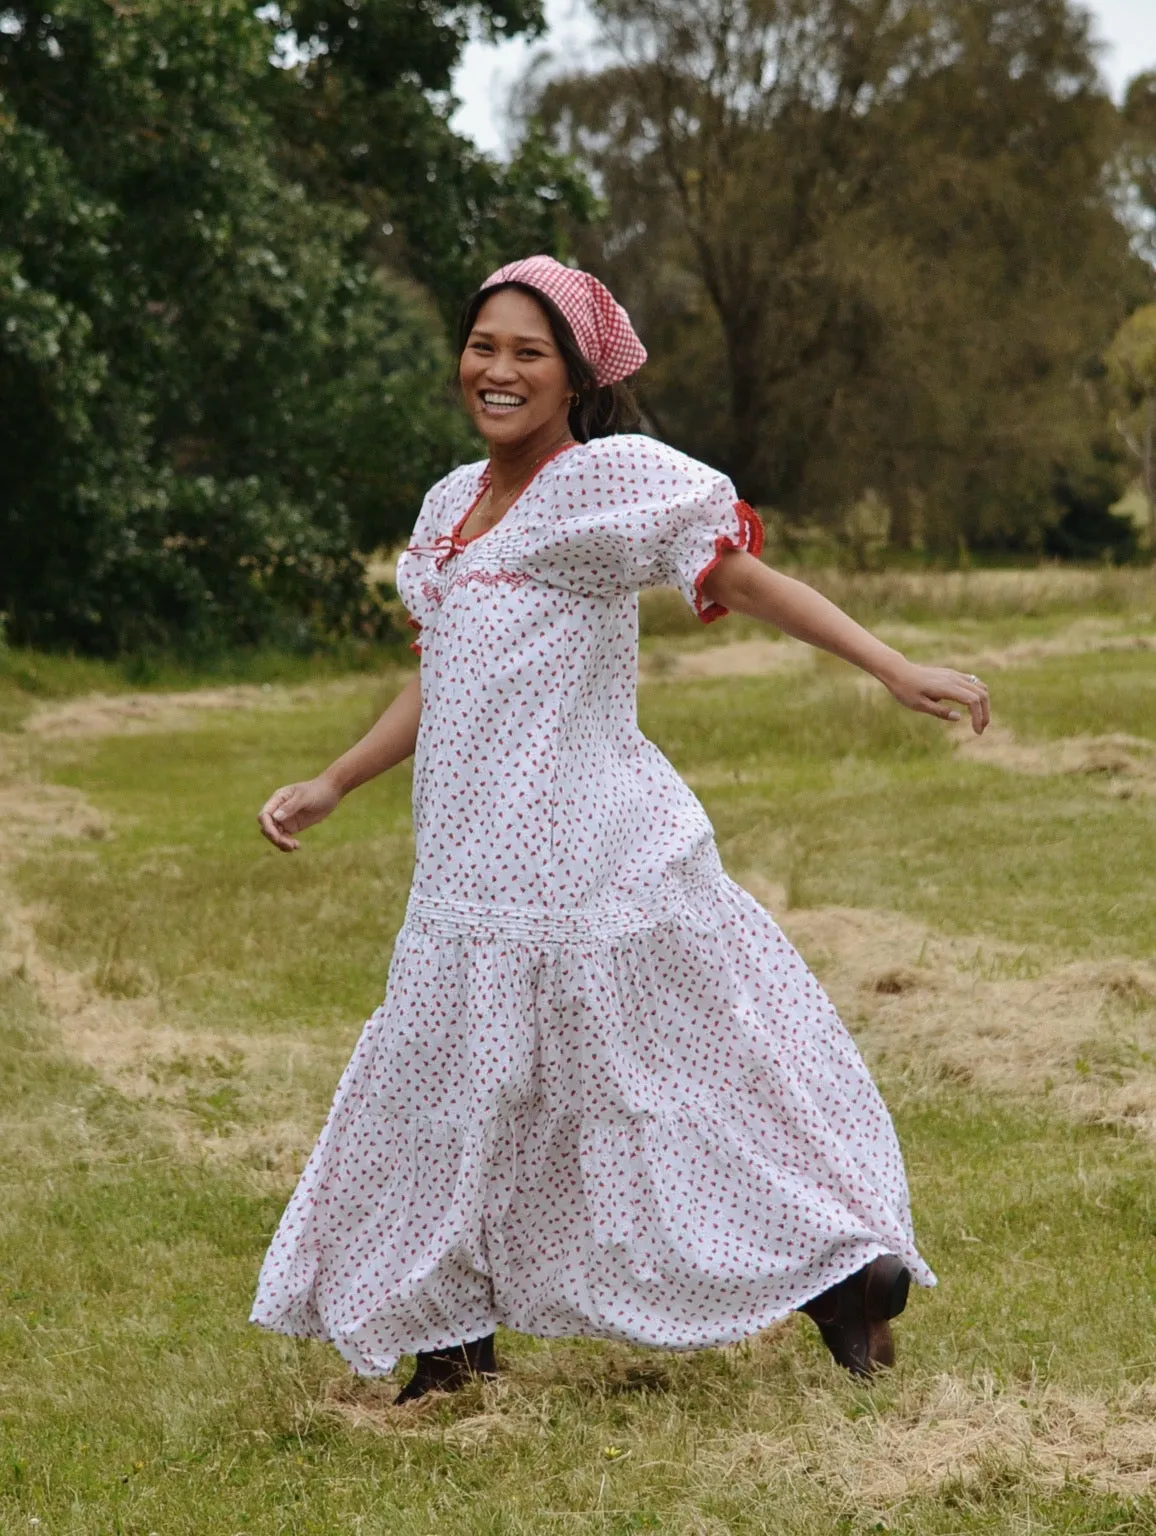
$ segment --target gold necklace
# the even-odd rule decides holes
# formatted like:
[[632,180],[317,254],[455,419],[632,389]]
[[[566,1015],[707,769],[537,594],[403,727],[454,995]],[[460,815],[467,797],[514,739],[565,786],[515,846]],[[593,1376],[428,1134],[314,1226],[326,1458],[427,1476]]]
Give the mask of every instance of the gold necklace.
[[[526,489],[544,463],[565,445],[565,439],[550,449],[535,463],[526,477],[512,492],[506,492],[500,499],[494,496],[492,482],[487,486],[484,498],[478,509],[480,514],[484,506],[483,518],[486,531],[495,526],[512,504]],[[504,502],[502,510],[496,517],[491,517],[495,504],[499,502]]]
[[484,498],[479,508],[480,520],[483,525],[483,530],[487,531],[498,523],[512,501],[517,499],[517,495],[525,486],[519,487],[514,496],[501,498],[508,503],[499,514],[494,515],[495,511],[496,499],[493,494],[492,487],[487,486]]

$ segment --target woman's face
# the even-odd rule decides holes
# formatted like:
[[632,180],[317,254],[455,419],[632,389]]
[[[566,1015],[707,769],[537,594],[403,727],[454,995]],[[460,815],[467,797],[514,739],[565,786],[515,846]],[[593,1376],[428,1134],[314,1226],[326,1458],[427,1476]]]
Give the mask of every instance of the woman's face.
[[492,445],[513,445],[535,434],[549,440],[566,430],[572,392],[565,363],[554,340],[546,313],[532,297],[516,289],[502,289],[483,302],[459,363],[459,376],[466,405],[481,435]]

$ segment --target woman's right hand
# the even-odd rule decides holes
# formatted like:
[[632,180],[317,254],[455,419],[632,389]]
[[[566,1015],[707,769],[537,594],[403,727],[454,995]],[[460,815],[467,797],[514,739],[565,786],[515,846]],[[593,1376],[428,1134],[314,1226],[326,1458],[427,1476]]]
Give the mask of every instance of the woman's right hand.
[[278,788],[258,813],[258,822],[263,835],[281,851],[296,851],[301,845],[292,834],[301,832],[325,819],[338,805],[342,797],[335,785],[323,774],[314,779]]

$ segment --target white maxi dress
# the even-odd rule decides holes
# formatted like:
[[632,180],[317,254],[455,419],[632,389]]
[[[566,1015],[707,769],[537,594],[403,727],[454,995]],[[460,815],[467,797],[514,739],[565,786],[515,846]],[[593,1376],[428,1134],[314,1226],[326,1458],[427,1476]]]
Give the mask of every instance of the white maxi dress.
[[636,723],[637,591],[674,584],[707,622],[723,613],[701,595],[702,579],[725,550],[760,547],[762,527],[724,476],[650,438],[625,434],[570,447],[547,462],[496,528],[466,542],[459,531],[487,481],[484,463],[457,468],[429,492],[397,581],[420,634],[423,709],[414,765],[415,874],[382,1005],[367,1022],[262,1268],[252,1321],[285,1333],[330,1340],[359,1373],[387,1374],[403,1354],[475,1339],[500,1325],[538,1336],[586,1335],[676,1349],[725,1344],[761,1330],[882,1253],[898,1254],[922,1285],[936,1282],[915,1248],[903,1162],[892,1122],[860,1055],[820,985],[769,915],[723,872],[704,808]]

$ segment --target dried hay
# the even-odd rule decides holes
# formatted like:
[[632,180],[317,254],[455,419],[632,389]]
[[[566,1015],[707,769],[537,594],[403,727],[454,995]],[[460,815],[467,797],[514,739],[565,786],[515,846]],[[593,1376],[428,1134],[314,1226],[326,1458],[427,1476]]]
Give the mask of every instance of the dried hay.
[[505,1373],[495,1381],[470,1383],[452,1396],[454,1418],[446,1424],[438,1410],[451,1400],[441,1393],[398,1408],[393,1402],[399,1383],[393,1378],[344,1378],[327,1383],[320,1411],[351,1428],[408,1439],[424,1440],[432,1438],[461,1452],[478,1452],[498,1441],[536,1439],[544,1433],[547,1414],[542,1398],[536,1400]]
[[[154,989],[142,996],[100,996],[100,977],[54,969],[47,978],[41,966],[37,987],[59,1023],[65,1048],[119,1094],[148,1110],[150,1120],[171,1139],[178,1156],[254,1167],[281,1177],[298,1170],[311,1149],[317,1126],[294,1100],[300,1091],[294,1085],[311,1079],[320,1060],[327,1066],[332,1052],[292,1035],[256,1035],[178,1027],[167,1021],[163,1002]],[[243,1084],[245,1100],[264,1104],[259,1123],[232,1120],[227,1113],[214,1114],[208,1125],[201,1110],[208,1097]],[[335,1074],[342,1064],[334,1060],[330,1068]]]
[[111,834],[109,822],[77,789],[39,783],[29,777],[25,756],[3,741],[0,770],[8,781],[0,787],[0,974],[19,974],[31,982],[42,995],[60,997],[67,1007],[78,995],[74,986],[45,963],[36,944],[35,923],[40,913],[20,901],[10,883],[10,872],[18,864],[59,837],[74,840],[103,840]]
[[[227,1125],[208,1133],[189,1108],[189,1097],[240,1076],[274,1082],[283,1097],[297,1069],[306,1069],[327,1051],[295,1037],[183,1030],[168,1023],[155,978],[113,953],[91,971],[75,971],[51,962],[38,945],[36,927],[41,911],[20,901],[8,878],[11,868],[55,839],[103,839],[110,835],[109,823],[77,790],[17,780],[0,789],[0,975],[18,975],[30,983],[58,1025],[65,1049],[121,1094],[147,1104],[183,1155],[256,1164],[281,1174],[299,1167],[311,1144],[313,1127],[285,1118],[264,1118],[259,1128]],[[4,767],[18,772],[20,764],[10,756]]]
[[[807,1392],[799,1420],[783,1423],[780,1397],[763,1387],[745,1403],[745,1417],[771,1421],[768,1430],[726,1430],[696,1445],[692,1477],[699,1489],[756,1486],[801,1476],[848,1495],[867,1508],[892,1509],[909,1498],[951,1490],[980,1497],[995,1484],[1026,1483],[1045,1492],[1075,1481],[1104,1493],[1142,1497],[1156,1492],[1156,1384],[1119,1388],[1109,1393],[1073,1392],[1051,1384],[1001,1384],[989,1373],[970,1380],[943,1373],[931,1379],[885,1382],[882,1406],[859,1395],[852,1415],[842,1393]],[[451,1398],[438,1395],[398,1409],[392,1405],[397,1386],[392,1379],[341,1379],[328,1383],[319,1410],[352,1429],[408,1440],[432,1440],[466,1454],[491,1450],[495,1443],[538,1440],[550,1432],[554,1378],[528,1369],[532,1362],[518,1361],[493,1382],[473,1384]],[[619,1460],[632,1454],[627,1436],[623,1445],[607,1449],[607,1458]],[[760,1351],[792,1328],[789,1323],[758,1342]],[[613,1374],[614,1362],[600,1358],[596,1369]]]
[[[974,634],[898,620],[882,620],[874,625],[881,638],[904,651],[934,657],[939,664],[960,666],[984,675],[1052,660],[1095,653],[1156,652],[1156,633],[1138,631],[1110,618],[1080,617],[1050,636],[1018,641],[1006,646],[977,648]],[[725,629],[685,645],[675,641],[646,647],[640,657],[640,676],[643,681],[698,681],[736,677],[774,676],[802,671],[815,664],[818,655],[812,647],[785,637],[777,640],[761,636],[732,639]]]
[[915,1495],[951,1488],[979,1493],[996,1482],[1027,1482],[1050,1489],[1077,1480],[1102,1492],[1143,1496],[1156,1490],[1156,1385],[1127,1388],[1106,1396],[1069,1392],[1055,1386],[1003,1387],[990,1374],[970,1381],[942,1374],[932,1381],[901,1387],[895,1408],[847,1417],[829,1394],[814,1395],[801,1424],[788,1433],[726,1435],[713,1455],[730,1476],[774,1477],[793,1470],[845,1491],[864,1504],[889,1507]]
[[815,651],[802,643],[788,639],[751,638],[681,649],[667,646],[648,648],[640,656],[639,676],[644,681],[698,681],[730,677],[746,677],[776,675],[803,670],[814,664]]
[[750,873],[741,882],[778,918],[791,940],[820,976],[841,1014],[867,1053],[935,1077],[975,1083],[992,1092],[1048,1099],[1054,1107],[1076,1118],[1127,1126],[1156,1138],[1156,967],[1125,958],[1050,964],[1012,945],[944,935],[906,915],[853,908],[784,909],[782,887]]
[[1030,744],[1018,742],[1008,728],[992,724],[981,737],[956,727],[955,749],[963,758],[1014,773],[1037,776],[1060,775],[1085,776],[1117,798],[1156,794],[1156,741],[1119,732],[1100,736],[1074,736]]
[[1156,651],[1156,635],[1149,633],[1121,632],[1119,627],[1103,620],[1082,618],[1067,626],[1054,636],[1017,642],[1004,647],[985,648],[973,653],[969,665],[977,671],[992,672],[1051,660],[1090,654],[1127,653]]
[[0,862],[18,861],[56,838],[104,840],[110,833],[108,821],[78,791],[62,786],[32,783],[8,784],[0,788]]
[[302,703],[355,694],[367,685],[364,678],[339,678],[324,683],[293,686],[275,685],[240,685],[184,691],[111,694],[92,694],[37,708],[24,723],[23,729],[34,736],[58,740],[113,735],[134,735],[201,727],[205,714],[255,711],[287,711]]

